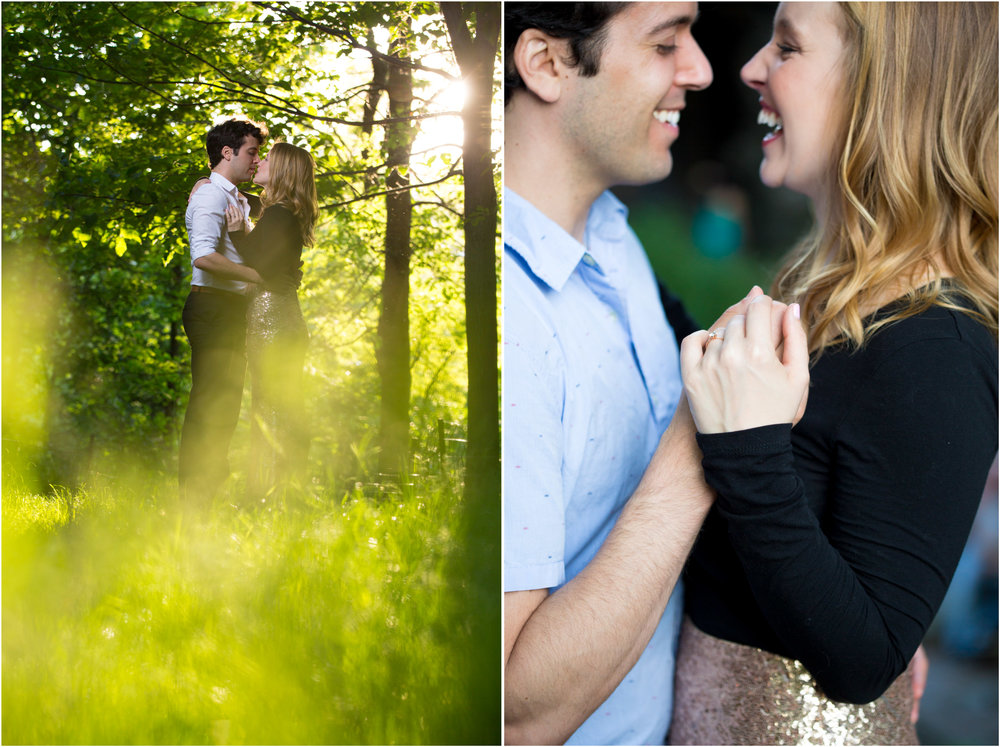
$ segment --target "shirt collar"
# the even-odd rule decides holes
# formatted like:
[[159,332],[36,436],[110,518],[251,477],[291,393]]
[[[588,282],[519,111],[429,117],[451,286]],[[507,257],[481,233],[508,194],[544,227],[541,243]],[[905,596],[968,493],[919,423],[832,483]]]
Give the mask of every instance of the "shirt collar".
[[229,194],[233,195],[238,193],[238,188],[225,177],[218,173],[213,171],[209,177],[210,181],[221,188]]
[[503,233],[504,242],[520,256],[536,276],[556,291],[560,291],[586,254],[592,254],[599,265],[602,258],[599,249],[607,242],[620,241],[627,231],[627,208],[609,192],[604,192],[592,205],[587,218],[586,237],[590,250],[532,204],[508,188],[504,188]]

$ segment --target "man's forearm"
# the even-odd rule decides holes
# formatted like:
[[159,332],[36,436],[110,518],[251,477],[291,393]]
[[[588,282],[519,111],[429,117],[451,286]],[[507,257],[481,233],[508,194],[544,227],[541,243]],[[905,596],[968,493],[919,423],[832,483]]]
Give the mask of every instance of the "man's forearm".
[[213,252],[195,259],[193,264],[200,269],[211,272],[221,278],[236,280],[246,282],[260,283],[262,279],[258,273],[253,268],[231,261],[219,252]]
[[676,420],[664,435],[642,481],[626,505],[613,529],[589,565],[557,592],[544,599],[521,629],[508,656],[505,673],[505,743],[562,744],[617,687],[639,658],[654,633],[713,498],[701,475],[700,458],[686,405],[683,401]]

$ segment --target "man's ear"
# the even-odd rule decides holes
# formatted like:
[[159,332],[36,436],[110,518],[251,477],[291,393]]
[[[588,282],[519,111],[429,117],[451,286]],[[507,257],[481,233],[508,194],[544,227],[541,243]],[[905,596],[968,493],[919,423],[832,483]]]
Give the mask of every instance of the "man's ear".
[[234,153],[233,149],[229,146],[223,146],[221,154],[223,159],[228,161],[233,157]]
[[514,63],[520,77],[527,89],[547,103],[554,103],[559,99],[563,86],[563,81],[569,70],[563,59],[570,56],[568,41],[552,37],[538,29],[530,28],[521,33],[513,51]]

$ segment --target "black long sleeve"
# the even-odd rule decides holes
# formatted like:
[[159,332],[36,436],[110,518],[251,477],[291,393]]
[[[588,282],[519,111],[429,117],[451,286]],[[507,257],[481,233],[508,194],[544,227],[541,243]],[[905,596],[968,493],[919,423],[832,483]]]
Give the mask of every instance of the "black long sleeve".
[[302,251],[301,231],[298,220],[294,214],[282,205],[271,205],[264,210],[253,230],[248,233],[231,231],[230,235],[245,264],[255,269],[268,285],[286,283],[297,284],[297,273]]
[[707,633],[802,661],[829,698],[862,704],[878,697],[904,670],[940,606],[970,530],[997,445],[997,349],[989,332],[964,313],[936,308],[881,329],[862,351],[828,350],[814,366],[806,415],[793,430],[789,424],[699,437],[707,481],[719,495],[686,572],[688,610],[695,624]]

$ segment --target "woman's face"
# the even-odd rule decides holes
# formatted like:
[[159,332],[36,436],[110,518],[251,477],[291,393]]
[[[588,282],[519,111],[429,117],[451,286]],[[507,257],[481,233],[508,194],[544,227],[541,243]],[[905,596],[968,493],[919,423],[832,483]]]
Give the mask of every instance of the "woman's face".
[[270,154],[260,162],[254,175],[253,180],[254,183],[261,186],[266,186],[269,178],[269,162]]
[[761,113],[757,121],[772,128],[762,141],[764,156],[760,169],[761,180],[770,187],[782,185],[807,195],[815,202],[824,198],[829,187],[835,183],[832,175],[838,130],[844,106],[842,86],[844,45],[838,23],[840,10],[835,3],[791,2],[781,4],[776,12],[772,39],[744,65],[740,75],[744,83],[760,94]]

